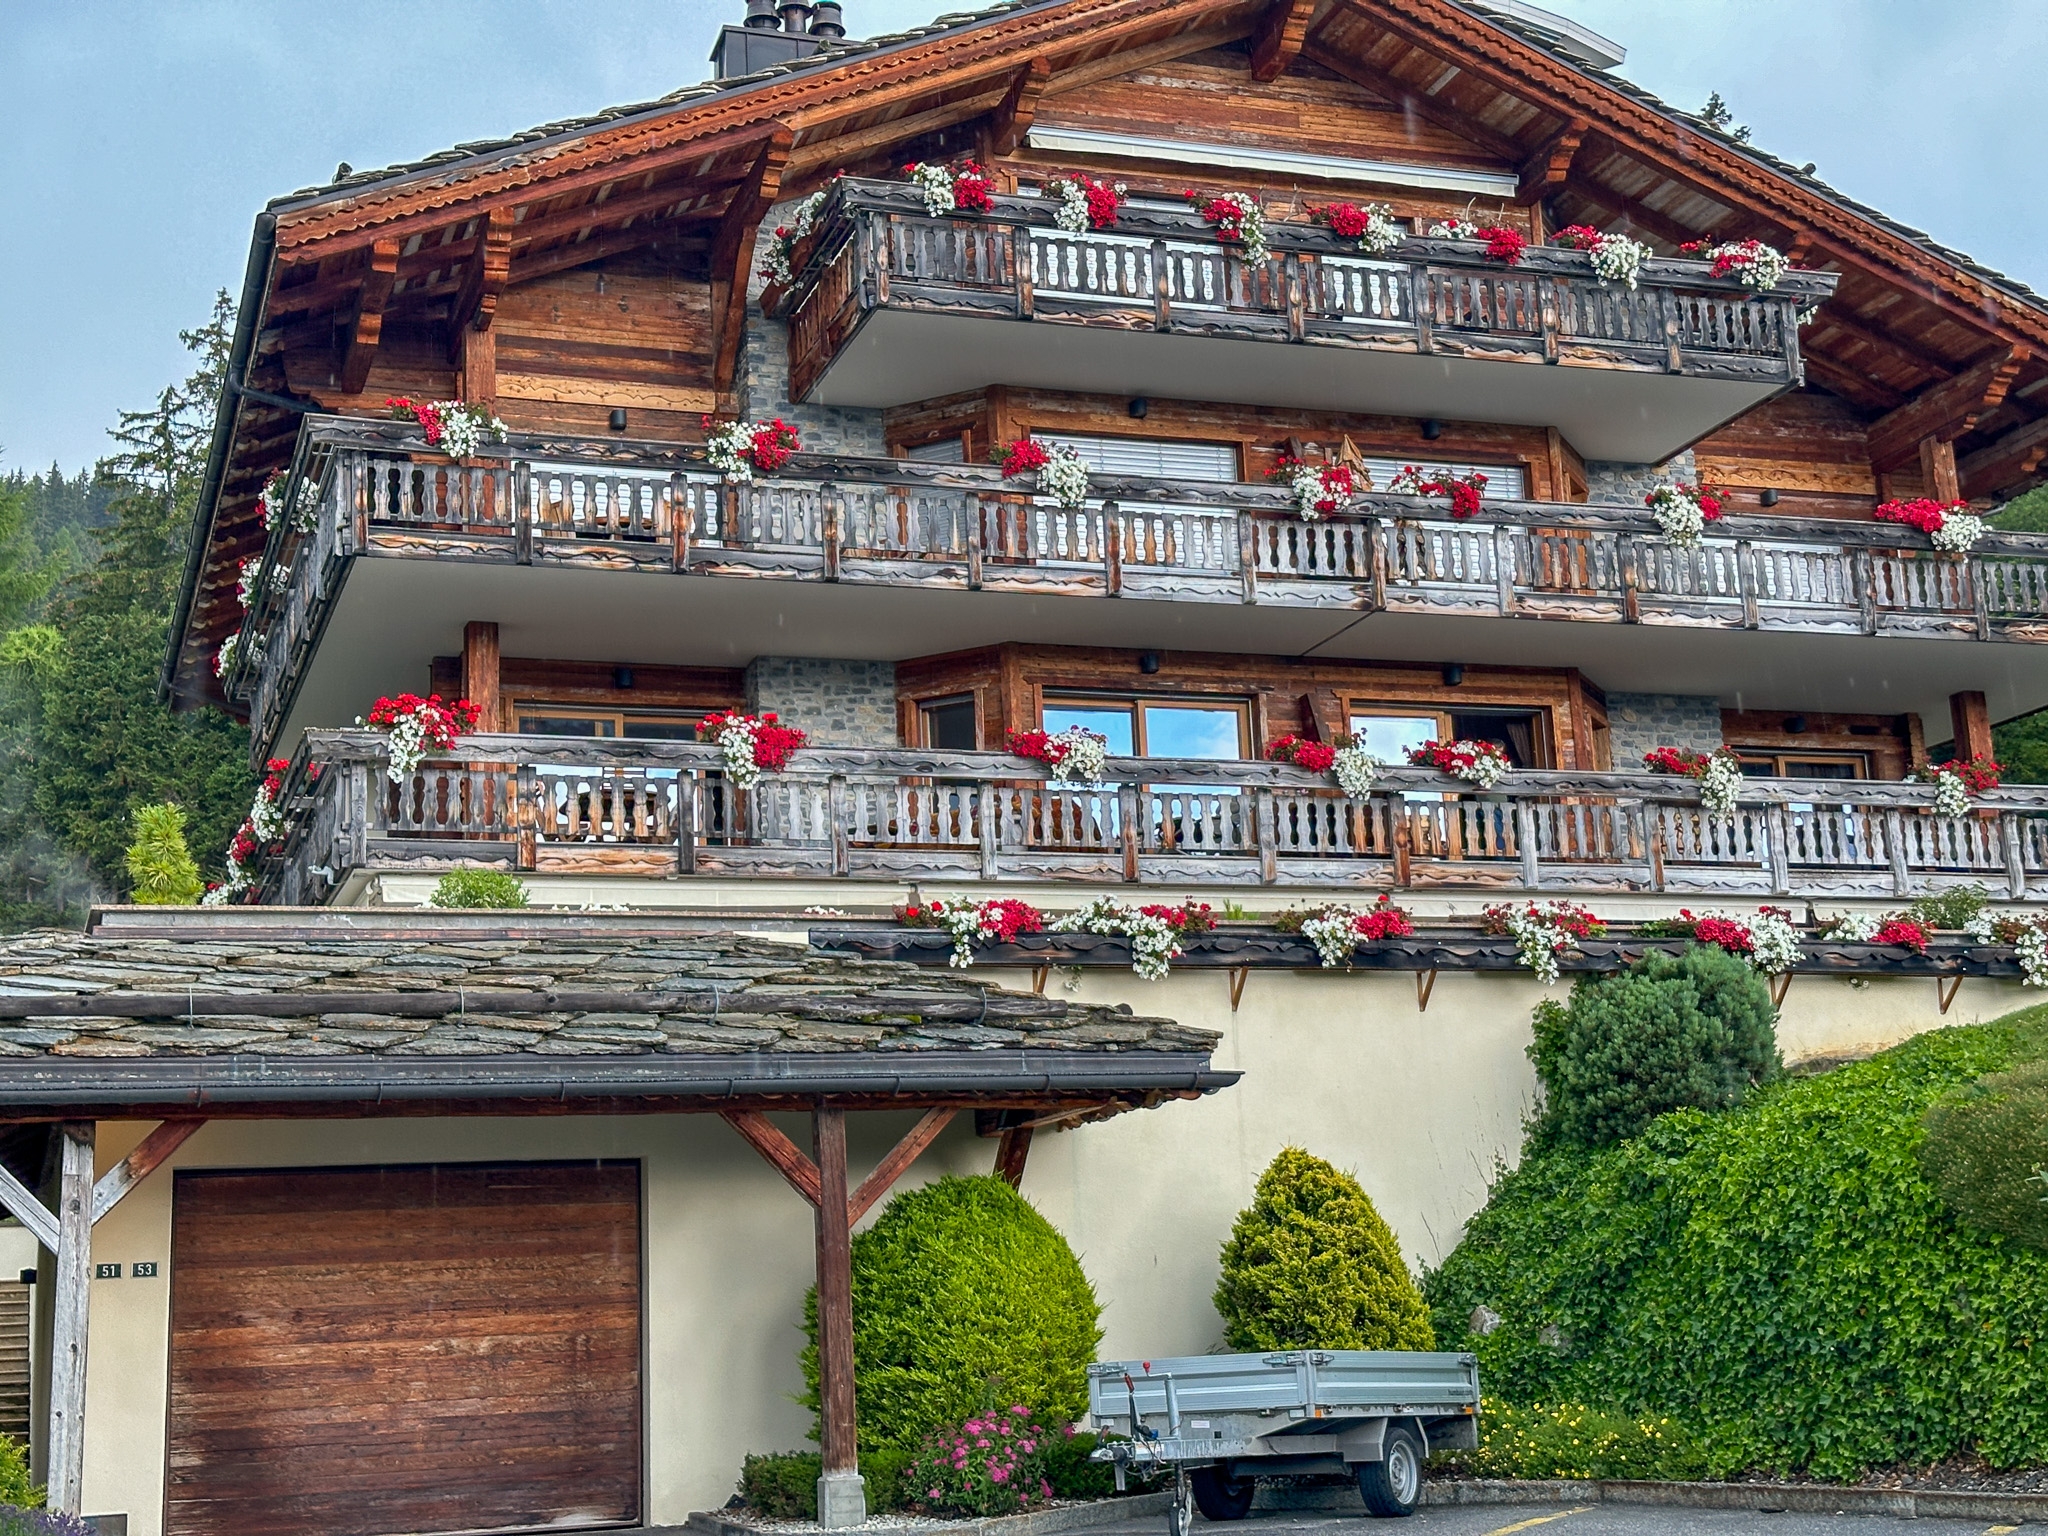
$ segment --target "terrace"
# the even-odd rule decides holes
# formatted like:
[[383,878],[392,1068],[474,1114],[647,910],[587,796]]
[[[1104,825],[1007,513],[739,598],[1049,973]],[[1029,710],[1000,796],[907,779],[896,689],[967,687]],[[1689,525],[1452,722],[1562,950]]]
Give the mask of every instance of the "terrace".
[[1348,800],[1325,779],[1277,762],[1110,758],[1102,785],[1050,783],[1039,764],[1002,753],[814,748],[744,792],[724,776],[719,748],[695,743],[481,735],[464,739],[464,760],[431,762],[398,783],[387,775],[381,734],[310,732],[280,791],[290,830],[260,870],[259,899],[290,904],[323,903],[378,872],[434,872],[471,862],[545,874],[987,884],[1072,880],[1116,887],[1594,893],[1665,892],[1699,897],[1900,898],[1973,883],[2015,900],[2048,895],[2048,787],[1991,790],[1965,818],[1936,817],[1927,785],[1750,778],[1732,816],[1705,813],[1693,781],[1639,773],[1517,772],[1484,794],[1423,769],[1389,769],[1368,798]]
[[1512,267],[1482,258],[1475,243],[1414,238],[1378,258],[1316,226],[1268,220],[1269,258],[1254,267],[1189,209],[1128,204],[1113,231],[1070,233],[1055,226],[1052,199],[997,196],[992,213],[932,218],[915,186],[849,179],[838,182],[793,256],[795,275],[782,306],[788,317],[791,398],[832,405],[891,406],[996,384],[1183,398],[1190,394],[1242,403],[1557,426],[1589,458],[1655,463],[1760,402],[1803,382],[1799,316],[1834,292],[1834,273],[1794,271],[1772,292],[1757,295],[1692,259],[1647,259],[1635,289],[1599,281],[1585,252],[1536,245]]
[[[250,579],[250,609],[222,685],[250,707],[259,761],[294,728],[350,718],[425,657],[455,649],[461,621],[494,606],[520,613],[531,654],[604,660],[711,660],[706,637],[795,654],[838,655],[851,635],[881,657],[930,654],[1008,639],[1087,644],[1160,644],[1161,604],[1198,617],[1204,648],[1299,655],[1363,614],[1376,624],[1320,654],[1586,665],[1585,643],[1535,619],[1633,627],[1628,645],[1601,644],[1603,687],[1728,694],[1780,667],[1785,708],[1868,708],[1821,684],[1854,664],[1810,648],[1887,635],[1891,707],[1943,711],[1948,692],[1986,686],[1980,662],[1942,641],[2048,641],[2048,547],[2026,535],[1990,535],[1966,556],[1943,556],[1897,525],[1743,515],[1689,552],[1673,546],[1639,508],[1493,500],[1462,522],[1431,498],[1370,493],[1344,515],[1305,524],[1278,487],[1093,476],[1090,501],[1076,510],[1030,494],[989,467],[806,455],[751,485],[724,484],[688,446],[519,435],[460,465],[428,450],[416,430],[393,422],[315,417],[305,423],[284,495],[305,511],[302,527],[282,518]],[[1991,704],[1999,717],[2048,704],[2048,668],[2003,668]],[[1759,636],[1790,636],[1762,655]]]

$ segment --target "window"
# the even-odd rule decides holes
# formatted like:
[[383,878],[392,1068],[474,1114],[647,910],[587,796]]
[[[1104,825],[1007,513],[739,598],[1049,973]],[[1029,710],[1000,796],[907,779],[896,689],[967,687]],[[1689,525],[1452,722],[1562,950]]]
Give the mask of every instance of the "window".
[[1486,500],[1527,500],[1527,475],[1523,465],[1453,463],[1415,459],[1398,459],[1367,456],[1362,459],[1375,490],[1386,491],[1404,466],[1414,464],[1426,473],[1444,472],[1456,478],[1475,472],[1488,477],[1480,495]]
[[1043,729],[1052,734],[1078,725],[1106,737],[1109,755],[1235,760],[1248,754],[1248,707],[1238,701],[1057,699],[1048,695],[1042,708]]
[[1240,478],[1239,452],[1235,445],[1171,440],[1083,436],[1036,431],[1029,435],[1049,447],[1068,447],[1080,455],[1095,470],[1104,474],[1232,483]]
[[979,748],[976,706],[972,695],[926,702],[919,706],[923,744],[931,749],[973,751]]
[[694,740],[696,723],[708,711],[676,712],[648,711],[619,711],[574,705],[557,705],[522,701],[515,707],[519,733],[580,739],[613,739],[621,737],[662,740]]
[[1543,711],[1488,709],[1452,711],[1354,702],[1350,712],[1350,732],[1370,754],[1392,765],[1405,764],[1408,750],[1430,739],[1467,739],[1491,742],[1502,749],[1514,769],[1550,767],[1551,757],[1549,735]]
[[965,461],[965,441],[959,435],[906,447],[903,452],[903,457],[911,461],[942,463],[960,463]]
[[1868,757],[1859,753],[1815,753],[1811,752],[1759,753],[1744,751],[1740,753],[1741,770],[1746,776],[1799,778],[1831,780],[1856,780],[1870,777]]

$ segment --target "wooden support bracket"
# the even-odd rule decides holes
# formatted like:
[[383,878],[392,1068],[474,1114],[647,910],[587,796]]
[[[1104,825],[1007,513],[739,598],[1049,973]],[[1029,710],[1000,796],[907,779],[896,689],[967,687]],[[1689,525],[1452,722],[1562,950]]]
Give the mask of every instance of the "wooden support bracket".
[[1004,1130],[998,1148],[993,1172],[1014,1188],[1020,1188],[1034,1129],[1030,1124]]
[[364,389],[380,342],[383,317],[395,285],[398,269],[400,245],[396,239],[381,239],[374,242],[352,314],[341,335],[342,350],[336,374],[338,390],[345,394],[360,394]]
[[[759,1111],[721,1111],[723,1116],[814,1209],[821,1203],[823,1184],[819,1165]],[[877,1204],[958,1113],[956,1108],[939,1107],[928,1110],[847,1198],[848,1224],[856,1223]]]
[[1519,164],[1515,201],[1524,206],[1537,203],[1566,185],[1574,159],[1588,131],[1589,123],[1582,121],[1569,121]]
[[722,1118],[744,1137],[796,1191],[815,1208],[820,1202],[820,1178],[817,1165],[762,1113],[757,1111],[732,1110],[721,1112]]
[[710,263],[714,336],[712,387],[722,393],[733,389],[744,326],[747,288],[758,227],[779,196],[781,180],[793,145],[793,134],[786,124],[772,124],[747,175],[735,188],[713,240]]
[[862,1182],[849,1198],[849,1223],[857,1223],[878,1202],[952,1121],[958,1112],[955,1108],[937,1107],[926,1112]]
[[1229,979],[1231,1009],[1234,1014],[1238,1011],[1241,1000],[1250,972],[1250,966],[1238,966],[1230,968]]
[[1945,1015],[1949,1012],[1965,978],[1961,973],[1948,977],[1937,977],[1937,994],[1940,1014]]
[[204,1119],[173,1119],[159,1123],[124,1160],[98,1179],[93,1190],[91,1220],[96,1224],[138,1185],[160,1166],[205,1124]]
[[1260,23],[1251,46],[1251,73],[1254,80],[1265,83],[1278,79],[1302,53],[1316,0],[1274,0]]
[[1044,994],[1045,989],[1052,967],[1048,964],[1034,967],[1033,974],[1033,993],[1040,996]]
[[1051,78],[1052,70],[1048,57],[1032,57],[1012,80],[1002,101],[991,115],[986,151],[990,159],[1010,155],[1020,147],[1032,124],[1038,102]]
[[1436,969],[1430,969],[1426,971],[1418,971],[1415,976],[1418,1002],[1418,1012],[1426,1012],[1431,998],[1438,973]]
[[1769,988],[1773,1007],[1781,1007],[1789,990],[1793,973],[1787,970],[1769,978]]

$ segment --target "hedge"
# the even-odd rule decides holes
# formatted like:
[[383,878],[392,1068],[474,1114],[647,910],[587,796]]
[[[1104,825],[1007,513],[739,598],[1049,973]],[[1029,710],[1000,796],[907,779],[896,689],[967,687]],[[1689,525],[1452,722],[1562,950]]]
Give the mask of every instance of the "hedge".
[[1502,1176],[1459,1247],[1424,1283],[1444,1347],[1474,1349],[1488,1390],[1511,1403],[1582,1402],[1630,1415],[1672,1415],[1696,1432],[1710,1470],[1725,1475],[1753,1469],[1847,1478],[1873,1467],[1936,1461],[1972,1449],[1999,1468],[2048,1460],[2048,1257],[1959,1221],[1920,1169],[1923,1117],[1937,1101],[1983,1075],[2048,1055],[2048,1008],[1988,1024],[1928,1033],[1867,1061],[1761,1090],[1747,1106],[1717,1116],[1688,1109],[1659,1118],[1642,1136],[1595,1153],[1557,1148]]
[[1981,1078],[1935,1105],[1927,1117],[1928,1135],[1921,1152],[1922,1169],[1951,1209],[1966,1222],[2048,1252],[2048,1062],[2037,1061]]

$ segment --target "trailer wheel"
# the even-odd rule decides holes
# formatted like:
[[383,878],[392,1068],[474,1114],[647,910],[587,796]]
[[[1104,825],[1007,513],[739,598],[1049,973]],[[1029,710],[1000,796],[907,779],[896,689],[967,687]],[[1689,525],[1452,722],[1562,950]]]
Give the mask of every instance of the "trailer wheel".
[[1382,1460],[1357,1464],[1357,1479],[1368,1512],[1377,1517],[1404,1517],[1413,1514],[1419,1501],[1422,1481],[1422,1449],[1414,1431],[1405,1426],[1390,1426],[1385,1433]]
[[1189,1474],[1195,1501],[1202,1515],[1209,1521],[1226,1521],[1242,1519],[1249,1513],[1256,1490],[1255,1480],[1247,1477],[1231,1478],[1219,1467],[1202,1467]]

